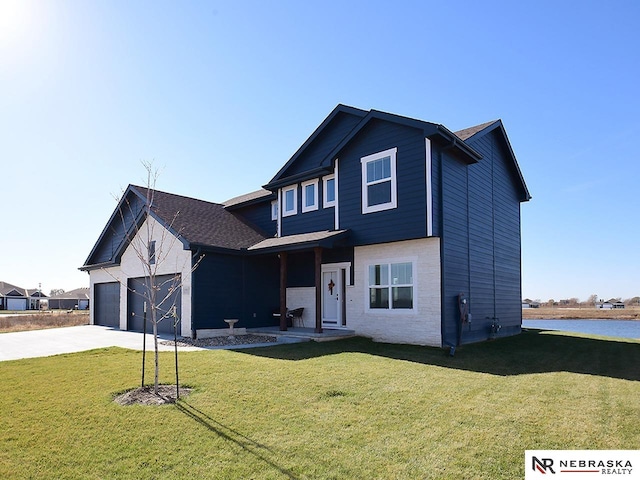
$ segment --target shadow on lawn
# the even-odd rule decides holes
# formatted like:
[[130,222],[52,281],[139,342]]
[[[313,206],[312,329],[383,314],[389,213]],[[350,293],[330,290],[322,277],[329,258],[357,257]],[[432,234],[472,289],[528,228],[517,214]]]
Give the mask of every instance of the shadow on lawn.
[[322,343],[313,342],[252,349],[238,350],[239,353],[284,360],[300,360],[351,352],[361,353],[418,363],[505,376],[563,371],[629,380],[640,381],[640,343],[630,341],[582,337],[571,334],[536,330],[523,330],[522,334],[492,341],[458,347],[454,357],[448,356],[448,350],[430,347],[376,343],[363,337]]
[[241,448],[267,464],[277,470],[287,478],[294,480],[298,478],[293,473],[268,458],[266,454],[274,452],[268,446],[258,443],[245,435],[217,421],[205,413],[184,401],[175,404],[177,409],[196,422],[205,427],[221,438]]

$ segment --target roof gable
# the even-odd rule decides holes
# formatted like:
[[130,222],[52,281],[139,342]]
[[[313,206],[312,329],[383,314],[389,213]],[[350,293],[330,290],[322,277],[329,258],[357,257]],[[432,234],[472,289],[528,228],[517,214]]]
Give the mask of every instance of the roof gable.
[[[469,163],[474,163],[480,159],[481,155],[442,125],[393,114],[376,110],[367,111],[339,104],[334,110],[321,124],[288,162],[264,188],[271,190],[293,183],[309,179],[331,171],[333,159],[337,157],[342,149],[371,122],[377,120],[390,122],[421,130],[425,137],[439,137],[448,142],[457,154],[462,156]],[[341,130],[336,128],[333,135],[325,135],[328,130],[334,127],[341,114],[351,115],[349,127]],[[326,140],[322,148],[317,148],[313,153],[314,162],[300,162],[317,146],[316,142]]]
[[16,286],[8,283],[0,281],[0,296],[4,296],[9,295],[9,293],[14,291],[19,292],[23,292],[22,294],[18,293],[20,295],[24,295],[25,291],[25,289]]
[[508,153],[510,166],[518,180],[518,187],[522,195],[522,201],[527,201],[532,198],[528,190],[521,171],[504,127],[502,121],[499,119],[471,127],[456,132],[454,133],[472,147],[474,142],[493,132],[496,134]]
[[328,153],[367,115],[366,111],[345,105],[339,104],[325,119],[264,188],[272,189],[274,185],[281,185],[298,180],[302,176],[306,177],[316,175],[324,170],[322,163]]
[[245,249],[254,244],[264,240],[266,236],[231,212],[227,211],[223,205],[133,185],[129,185],[82,268],[89,269],[104,265],[113,265],[118,263],[131,238],[145,219],[147,202],[151,203],[150,215],[173,235],[180,240],[186,249],[204,247],[237,250]]

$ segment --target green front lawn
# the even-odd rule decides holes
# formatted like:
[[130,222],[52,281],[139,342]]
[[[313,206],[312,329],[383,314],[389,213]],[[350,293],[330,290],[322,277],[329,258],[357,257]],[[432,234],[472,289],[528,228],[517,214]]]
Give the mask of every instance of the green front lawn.
[[[115,348],[53,357],[0,363],[0,478],[102,478],[359,479],[476,479],[511,479],[524,477],[524,449],[637,449],[640,444],[640,342],[546,333],[527,332],[519,336],[461,348],[453,358],[438,349],[372,343],[362,339],[290,345],[240,351],[214,351],[181,353],[181,380],[196,390],[176,405],[122,407],[111,402],[114,394],[138,385],[140,353]],[[172,382],[172,353],[162,355],[162,381]],[[150,361],[147,378],[152,378]]]

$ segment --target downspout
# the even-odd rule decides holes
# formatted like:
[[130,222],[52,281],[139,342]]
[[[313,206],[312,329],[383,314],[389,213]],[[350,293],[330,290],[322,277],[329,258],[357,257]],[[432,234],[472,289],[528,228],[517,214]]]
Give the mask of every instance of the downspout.
[[194,259],[199,259],[201,254],[201,247],[198,247],[191,257],[191,293],[190,297],[191,305],[191,338],[196,341],[197,335],[195,324],[195,302],[194,298],[195,296],[195,292],[194,272],[195,274],[194,265]]

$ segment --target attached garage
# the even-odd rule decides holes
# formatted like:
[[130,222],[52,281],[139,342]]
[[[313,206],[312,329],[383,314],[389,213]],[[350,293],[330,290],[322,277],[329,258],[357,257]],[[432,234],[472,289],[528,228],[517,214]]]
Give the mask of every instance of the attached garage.
[[[181,331],[180,319],[182,314],[181,309],[181,279],[179,274],[177,275],[165,275],[156,277],[155,282],[159,289],[156,298],[156,302],[162,302],[158,310],[158,318],[164,315],[168,317],[158,322],[158,332],[174,334],[174,321],[170,314],[173,306],[175,306],[178,322],[177,329],[179,336]],[[148,297],[147,293],[149,280],[144,278],[129,279],[128,286],[128,314],[128,330],[143,331],[144,327],[144,304]],[[150,309],[147,305],[147,322],[146,331],[151,332],[152,330]]]
[[6,299],[7,305],[7,310],[16,311],[22,311],[27,309],[27,299],[25,298],[10,298],[10,297]]
[[120,327],[119,319],[120,311],[120,284],[117,282],[111,282],[107,283],[98,283],[94,285],[94,324],[118,328]]

